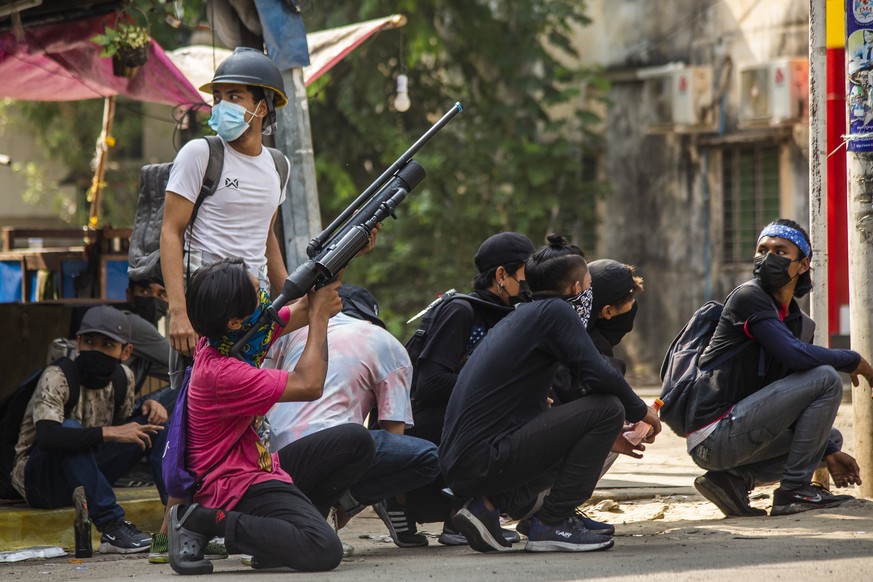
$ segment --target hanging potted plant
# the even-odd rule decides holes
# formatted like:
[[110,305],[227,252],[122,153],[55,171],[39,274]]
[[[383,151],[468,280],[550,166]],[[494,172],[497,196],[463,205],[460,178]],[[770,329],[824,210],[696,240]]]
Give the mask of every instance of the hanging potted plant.
[[151,43],[148,28],[132,22],[122,22],[116,24],[116,28],[106,28],[103,34],[95,36],[91,40],[102,47],[100,57],[111,57],[113,65],[113,74],[117,76],[133,77],[141,66],[147,62]]

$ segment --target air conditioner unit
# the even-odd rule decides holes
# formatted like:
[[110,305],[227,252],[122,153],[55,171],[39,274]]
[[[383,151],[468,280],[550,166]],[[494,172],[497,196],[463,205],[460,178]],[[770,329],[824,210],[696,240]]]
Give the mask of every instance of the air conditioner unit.
[[647,127],[652,131],[670,131],[681,132],[710,131],[714,129],[715,116],[712,105],[712,73],[709,67],[692,67],[680,65],[672,65],[667,67],[640,72],[639,76],[644,79],[644,105]]
[[740,69],[740,88],[739,121],[742,126],[778,125],[797,122],[808,117],[808,60],[804,58],[780,59],[762,64],[745,67]]

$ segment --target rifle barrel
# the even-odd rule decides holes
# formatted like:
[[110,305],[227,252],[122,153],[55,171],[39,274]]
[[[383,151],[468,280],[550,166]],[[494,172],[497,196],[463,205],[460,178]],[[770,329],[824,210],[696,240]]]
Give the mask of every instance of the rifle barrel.
[[461,103],[457,101],[451,109],[447,112],[435,123],[375,181],[363,192],[338,216],[318,235],[311,241],[307,250],[310,257],[319,252],[325,243],[332,235],[340,227],[378,190],[423,147],[426,143],[458,114],[463,110]]

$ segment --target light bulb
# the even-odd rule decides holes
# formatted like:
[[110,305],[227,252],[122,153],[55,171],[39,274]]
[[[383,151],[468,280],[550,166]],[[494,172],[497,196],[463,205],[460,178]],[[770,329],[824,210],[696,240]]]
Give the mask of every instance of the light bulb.
[[394,107],[399,112],[405,112],[409,110],[411,103],[408,93],[408,77],[404,74],[399,74],[397,77],[397,93],[394,100]]

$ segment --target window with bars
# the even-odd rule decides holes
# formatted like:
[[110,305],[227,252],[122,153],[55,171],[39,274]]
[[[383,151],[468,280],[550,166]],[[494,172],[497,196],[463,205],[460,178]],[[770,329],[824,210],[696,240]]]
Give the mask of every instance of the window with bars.
[[753,256],[757,235],[766,224],[779,217],[780,182],[779,175],[779,148],[775,145],[757,145],[726,148],[722,151],[723,233],[723,255],[727,262],[747,262]]

